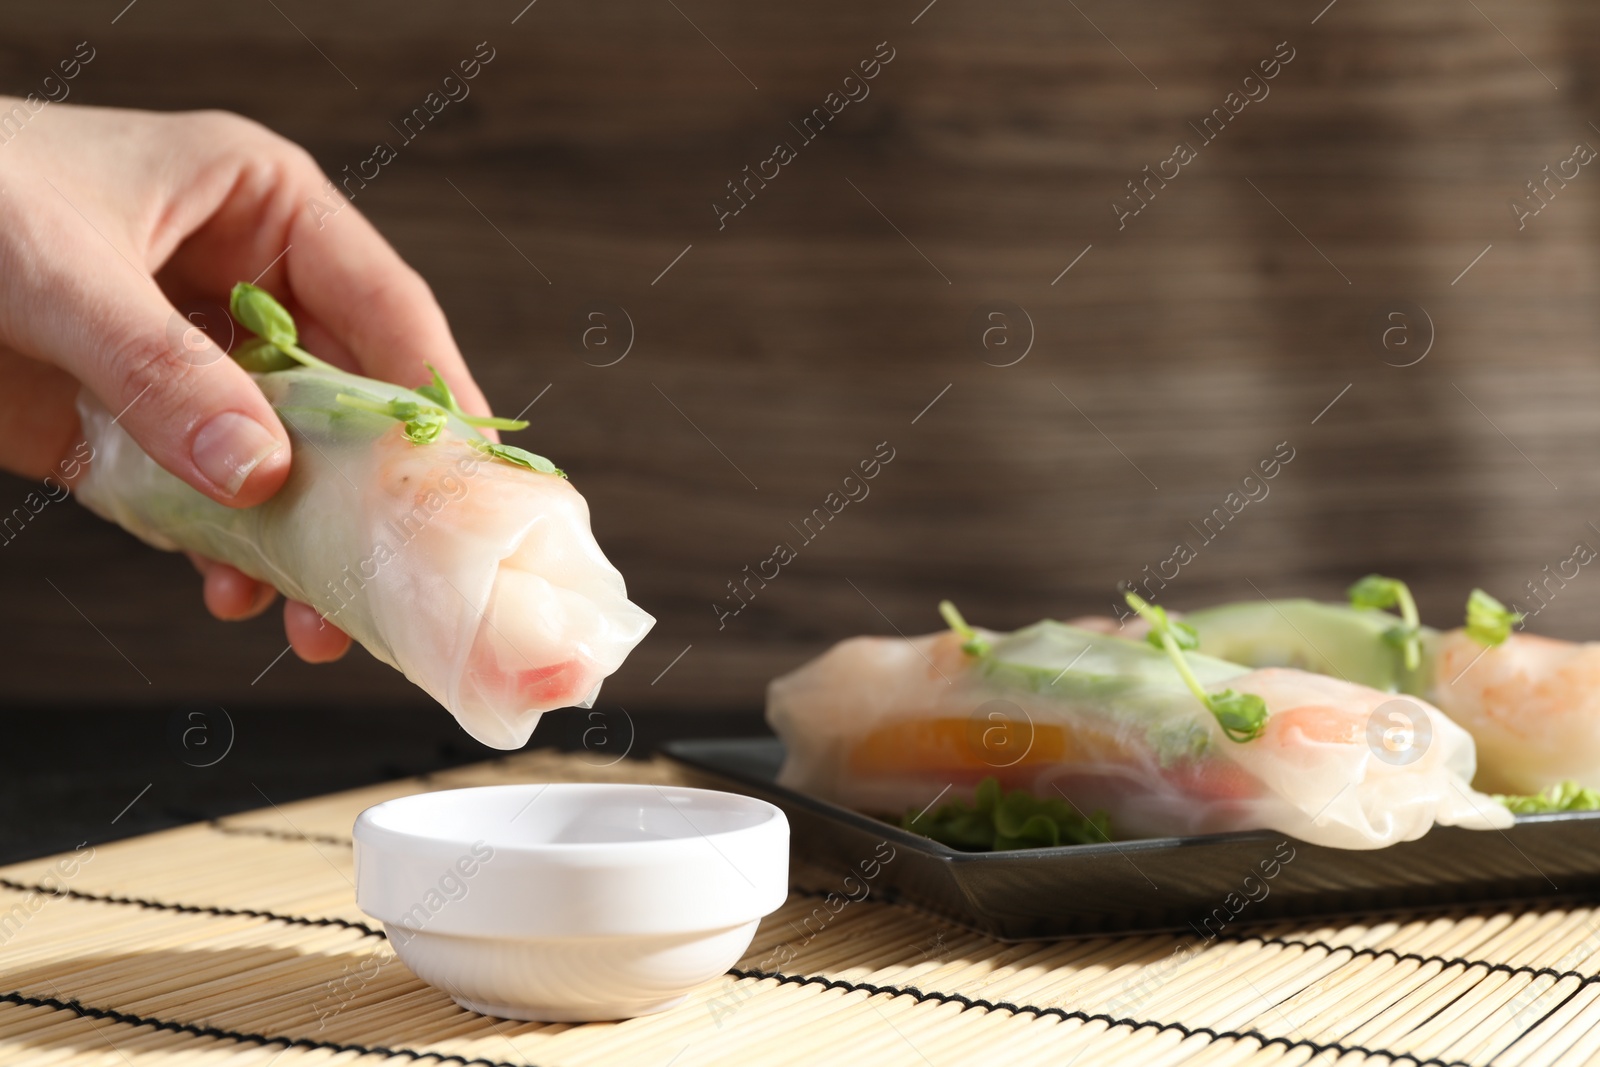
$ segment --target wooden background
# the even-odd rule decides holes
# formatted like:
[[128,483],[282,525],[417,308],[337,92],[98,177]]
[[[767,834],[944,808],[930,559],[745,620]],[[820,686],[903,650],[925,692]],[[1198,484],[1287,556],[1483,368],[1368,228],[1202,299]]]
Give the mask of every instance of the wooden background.
[[[512,413],[542,394],[517,442],[556,458],[591,502],[598,539],[659,625],[601,696],[630,711],[759,708],[765,681],[849,634],[932,630],[941,596],[995,628],[1104,609],[1119,582],[1158,562],[1281,441],[1296,457],[1166,591],[1176,607],[1268,593],[1330,596],[1372,569],[1409,579],[1431,621],[1450,624],[1474,583],[1509,598],[1585,540],[1600,549],[1597,317],[1599,169],[1587,167],[1520,233],[1507,200],[1581,141],[1600,147],[1594,56],[1600,14],[1581,0],[1360,0],[1183,4],[909,1],[745,4],[716,0],[462,0],[408,4],[95,0],[91,3],[9,2],[0,13],[0,89],[26,92],[83,38],[99,53],[73,85],[72,103],[238,110],[305,144],[330,172],[356,162],[483,40],[496,59],[356,200],[434,287],[495,409]],[[63,503],[0,549],[0,692],[17,704],[163,710],[198,699],[241,710],[333,705],[432,729],[443,714],[399,676],[358,651],[335,667],[271,661],[285,646],[277,617],[225,626],[204,614],[190,568]],[[896,57],[827,130],[720,233],[711,203],[884,40]],[[1119,231],[1107,202],[1179,140],[1285,40],[1296,58],[1147,208]],[[719,629],[712,605],[884,440],[896,459],[744,612]],[[578,345],[578,315],[596,301],[627,309],[637,337],[625,360],[604,368]],[[1563,636],[1600,635],[1600,574],[1585,569],[1532,625]],[[1020,363],[1025,327],[1013,322],[1011,348],[984,350],[973,318],[1005,303],[1025,308],[1036,338]],[[1425,360],[1400,368],[1428,339],[1414,310],[1412,348],[1385,352],[1379,318],[1411,304],[1426,309],[1436,336]],[[20,501],[29,485],[2,477],[0,501]]]

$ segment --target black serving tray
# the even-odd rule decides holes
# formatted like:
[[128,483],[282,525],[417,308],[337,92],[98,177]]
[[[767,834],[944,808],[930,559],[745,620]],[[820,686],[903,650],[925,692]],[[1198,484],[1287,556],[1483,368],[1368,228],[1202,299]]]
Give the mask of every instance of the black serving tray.
[[1420,839],[1376,850],[1354,851],[1315,846],[1267,831],[1164,838],[990,853],[963,853],[877,819],[775,784],[785,751],[776,738],[669,741],[661,750],[711,785],[763,798],[783,808],[790,822],[795,857],[837,873],[840,885],[816,888],[858,898],[865,889],[906,901],[1000,940],[1018,940],[1177,930],[1208,938],[1239,925],[1293,917],[1316,917],[1538,898],[1600,896],[1600,811],[1520,816],[1506,832],[1436,827]]

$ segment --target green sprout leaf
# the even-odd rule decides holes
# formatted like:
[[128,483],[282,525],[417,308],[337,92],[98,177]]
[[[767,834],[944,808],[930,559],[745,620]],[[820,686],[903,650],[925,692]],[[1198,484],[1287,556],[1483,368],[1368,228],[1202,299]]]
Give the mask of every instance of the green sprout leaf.
[[568,478],[567,474],[546,458],[517,447],[479,440],[472,440],[471,445],[480,451],[495,458],[541,473],[555,475],[562,478]]
[[[404,424],[403,435],[414,444],[426,444],[437,440],[448,426],[449,416],[442,408],[397,398],[386,400],[362,394],[339,393],[335,399],[342,405],[399,420]],[[546,458],[517,447],[471,438],[466,443],[488,456],[534,471],[566,478],[566,474]]]
[[1474,588],[1469,596],[1466,607],[1465,630],[1470,638],[1486,647],[1494,647],[1504,642],[1514,627],[1518,627],[1525,617],[1523,613],[1512,611],[1497,599],[1480,588]]
[[247,339],[235,347],[231,355],[237,364],[245,370],[254,373],[267,373],[284,370],[298,366],[298,362],[270,342],[262,338],[257,337]]
[[1166,610],[1149,603],[1131,591],[1124,591],[1128,605],[1150,624],[1152,630],[1146,639],[1151,645],[1165,650],[1187,687],[1213,715],[1226,736],[1234,742],[1241,743],[1255,739],[1264,732],[1268,714],[1266,703],[1259,695],[1241,694],[1229,689],[1217,694],[1206,692],[1182,653],[1198,647],[1198,639],[1193,628],[1180,622],[1171,621]]
[[[327,370],[334,370],[329,364],[299,347],[297,330],[291,314],[267,291],[249,283],[239,281],[230,293],[230,313],[247,329],[285,356],[302,365]],[[267,363],[260,346],[251,348],[250,357],[259,363]],[[285,369],[279,366],[272,369]]]
[[426,364],[431,376],[431,380],[429,384],[417,387],[414,391],[440,405],[448,410],[456,410],[458,406],[453,394],[435,367],[431,364]]
[[403,433],[407,440],[414,444],[427,444],[437,439],[448,423],[447,416],[441,412],[412,404],[402,404],[408,408],[416,408],[416,410],[401,416],[404,424]]
[[1535,814],[1555,812],[1600,810],[1600,790],[1582,787],[1576,781],[1566,780],[1553,786],[1541,793],[1532,795],[1496,795],[1492,798],[1516,814]]
[[526,420],[500,418],[492,416],[473,416],[464,412],[447,384],[434,366],[427,364],[432,380],[429,384],[419,387],[415,391],[438,405],[461,420],[475,427],[513,431],[527,428],[529,424]]
[[1199,637],[1194,627],[1182,621],[1171,621],[1164,610],[1154,605],[1147,605],[1152,613],[1158,613],[1163,622],[1161,627],[1152,626],[1151,631],[1145,637],[1146,642],[1157,648],[1165,648],[1165,638],[1168,634],[1181,651],[1190,651],[1197,650],[1199,646]]
[[[233,356],[243,368],[259,374],[287,369],[297,364],[338,373],[337,369],[299,347],[297,329],[290,313],[268,292],[250,283],[238,282],[230,293],[230,310],[234,318],[257,336],[236,347]],[[473,427],[515,430],[527,428],[527,421],[466,414],[435,367],[428,365],[432,381],[414,391],[432,404],[400,399],[384,399],[362,394],[339,393],[335,398],[339,404],[402,421],[405,439],[419,445],[436,441],[448,426],[451,415]],[[468,443],[489,456],[533,471],[568,477],[548,459],[517,447],[471,438]]]
[[948,600],[942,600],[939,605],[939,612],[949,628],[963,638],[962,650],[971,656],[982,656],[990,650],[990,643],[980,636],[975,629],[966,622],[954,604]]
[[1365,608],[1386,609],[1393,607],[1398,603],[1401,590],[1406,589],[1403,582],[1377,574],[1369,574],[1349,587],[1346,593],[1353,606]]
[[437,439],[448,424],[448,418],[445,412],[437,408],[401,399],[382,400],[371,396],[340,393],[336,395],[336,401],[343,405],[396,419],[404,424],[403,432],[406,439],[415,444],[427,444]]
[[1100,810],[1087,818],[1063,798],[1038,798],[1021,789],[1004,794],[998,780],[991,776],[978,783],[972,803],[952,799],[931,812],[908,810],[901,820],[901,827],[959,850],[981,852],[1107,842],[1112,839],[1108,817]]
[[1208,704],[1224,732],[1233,741],[1242,742],[1254,739],[1264,732],[1267,710],[1264,700],[1255,694],[1241,694],[1229,689],[1210,697]]
[[1370,574],[1352,585],[1347,592],[1353,607],[1386,610],[1398,607],[1403,621],[1383,634],[1385,641],[1401,649],[1407,670],[1415,670],[1420,666],[1421,644],[1420,617],[1413,597],[1404,582],[1376,574]]
[[297,329],[289,312],[267,291],[250,283],[241,282],[236,284],[230,295],[230,310],[235,318],[254,334],[285,350],[298,346]]

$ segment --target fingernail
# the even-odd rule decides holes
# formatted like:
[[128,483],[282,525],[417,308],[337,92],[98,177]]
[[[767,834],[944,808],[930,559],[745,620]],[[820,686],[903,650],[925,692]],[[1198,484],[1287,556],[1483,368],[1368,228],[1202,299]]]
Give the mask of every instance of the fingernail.
[[215,416],[203,426],[196,436],[192,448],[192,458],[199,470],[228,496],[236,496],[252,471],[282,448],[284,444],[253,418],[236,412],[225,412]]

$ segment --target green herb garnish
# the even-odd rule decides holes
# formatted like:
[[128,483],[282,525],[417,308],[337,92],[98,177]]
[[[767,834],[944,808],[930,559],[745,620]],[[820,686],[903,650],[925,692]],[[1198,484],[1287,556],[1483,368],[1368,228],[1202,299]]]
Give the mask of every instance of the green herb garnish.
[[1151,630],[1146,639],[1148,643],[1165,651],[1190,691],[1214,716],[1228,739],[1240,743],[1255,739],[1264,732],[1268,713],[1265,701],[1259,695],[1238,693],[1230,688],[1214,695],[1206,692],[1183,655],[1183,651],[1196,649],[1199,643],[1195,630],[1186,624],[1172,621],[1165,610],[1149,603],[1131,591],[1125,591],[1124,595],[1129,605],[1150,624]]
[[254,373],[267,373],[289,369],[301,365],[270,342],[261,337],[253,337],[245,340],[235,347],[230,355],[244,370]]
[[1492,798],[1516,814],[1531,814],[1572,811],[1587,811],[1600,810],[1600,790],[1580,786],[1576,781],[1566,780],[1553,786],[1541,793],[1532,795],[1496,795]]
[[404,423],[403,433],[407,440],[415,444],[427,444],[437,439],[449,422],[446,414],[437,408],[397,398],[385,400],[360,394],[338,393],[335,398],[338,403],[353,408],[391,417]]
[[270,293],[250,283],[240,282],[235,285],[230,295],[230,310],[234,318],[285,356],[305,366],[332,370],[331,366],[298,346],[298,334],[292,316]]
[[[339,370],[299,347],[297,328],[289,311],[264,289],[241,281],[230,292],[230,310],[234,318],[257,336],[238,345],[232,355],[242,368],[255,373],[271,373],[299,365],[340,374]],[[413,444],[422,445],[436,441],[448,426],[451,416],[470,426],[519,431],[530,424],[523,420],[466,414],[435,367],[428,365],[432,381],[413,391],[432,404],[397,398],[385,399],[357,393],[338,393],[335,401],[345,406],[393,418],[403,423],[403,436]],[[471,437],[466,442],[490,457],[542,473],[568,477],[548,459],[521,448]]]
[[569,476],[546,458],[517,447],[481,440],[470,440],[470,444],[479,451],[498,459],[542,473],[551,474],[564,478]]
[[1513,628],[1519,626],[1525,615],[1508,609],[1497,599],[1480,588],[1474,588],[1468,598],[1465,617],[1465,631],[1470,638],[1486,647],[1493,647],[1505,642]]
[[1398,607],[1403,621],[1383,634],[1385,641],[1402,649],[1406,668],[1415,671],[1420,665],[1421,643],[1420,617],[1414,600],[1407,586],[1401,581],[1372,573],[1349,587],[1348,594],[1351,604],[1358,608],[1370,608],[1382,610]]
[[976,630],[967,623],[951,600],[942,600],[939,605],[940,614],[950,629],[963,638],[962,650],[970,655],[979,656],[987,654],[990,650],[990,643],[978,634]]
[[512,431],[524,429],[529,425],[528,421],[490,416],[472,416],[463,411],[453,394],[435,367],[427,363],[432,380],[429,384],[419,387],[414,391],[439,405],[462,421],[476,427],[484,427]]
[[902,827],[961,851],[996,851],[1111,841],[1109,821],[1102,810],[1086,818],[1062,798],[1038,798],[1020,789],[1004,794],[996,777],[987,777],[977,787],[972,804],[954,799],[927,813],[908,811],[900,822]]

